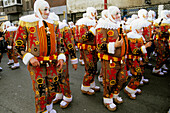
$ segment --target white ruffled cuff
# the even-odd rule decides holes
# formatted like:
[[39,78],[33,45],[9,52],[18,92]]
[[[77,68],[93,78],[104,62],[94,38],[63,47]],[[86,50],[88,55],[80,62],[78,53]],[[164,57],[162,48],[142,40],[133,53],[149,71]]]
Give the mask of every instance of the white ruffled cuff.
[[115,42],[109,42],[108,45],[108,53],[114,54],[115,52]]
[[147,53],[147,51],[144,45],[143,47],[142,45],[141,50],[143,54]]
[[9,46],[8,44],[7,49],[12,49],[12,46]]
[[63,59],[65,63],[66,61],[66,56],[63,54],[59,54],[58,56],[58,60]]
[[28,64],[30,60],[30,59],[34,57],[35,56],[30,53],[26,53],[23,57],[23,62],[25,65],[29,65]]
[[107,104],[113,103],[113,99],[111,98],[103,98],[104,103],[109,103]]
[[71,102],[72,100],[72,94],[70,98],[65,96],[63,96],[63,100],[65,100],[67,102]]
[[91,27],[89,31],[92,32],[93,35],[96,36],[96,31],[94,27]]
[[77,64],[78,62],[78,58],[73,58],[75,59],[71,59],[71,64]]

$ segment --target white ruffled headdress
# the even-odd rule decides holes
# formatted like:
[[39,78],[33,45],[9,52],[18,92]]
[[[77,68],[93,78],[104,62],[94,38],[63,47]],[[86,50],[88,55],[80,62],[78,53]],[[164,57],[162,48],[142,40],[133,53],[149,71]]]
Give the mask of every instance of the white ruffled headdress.
[[116,20],[112,18],[112,15],[115,19],[116,17],[116,12],[119,12],[120,11],[118,7],[114,6],[110,6],[108,9],[108,17],[111,21],[116,22]]
[[[93,15],[96,13],[97,16],[97,12],[95,8],[93,7],[88,7],[86,11],[87,17],[89,17],[93,19],[95,19],[95,17],[91,15],[93,14]],[[92,14],[91,14],[91,13],[92,13]]]
[[38,16],[39,20],[39,27],[42,27],[43,26],[43,22],[41,21],[45,20],[41,17],[43,16],[41,15],[39,10],[41,9],[39,8],[46,7],[50,8],[49,4],[47,4],[49,3],[44,0],[36,0],[34,4],[34,13]]
[[[146,16],[147,18],[147,10],[145,9],[140,9],[138,12],[138,17],[142,19],[147,19]],[[145,17],[146,18],[144,18],[144,17]]]

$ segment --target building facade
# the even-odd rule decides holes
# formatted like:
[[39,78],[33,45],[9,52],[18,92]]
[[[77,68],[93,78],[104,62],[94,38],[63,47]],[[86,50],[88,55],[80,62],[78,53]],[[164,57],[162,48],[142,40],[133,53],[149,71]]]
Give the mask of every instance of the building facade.
[[[94,7],[97,9],[98,13],[99,16],[100,14],[100,13],[104,8],[104,2],[105,0],[46,0],[50,5],[51,7],[51,12],[54,12],[59,15],[60,19],[60,20],[67,19],[68,21],[72,21],[75,22],[80,18],[81,18],[84,12],[86,11],[87,7]],[[122,16],[126,16],[128,17],[132,15],[132,14],[136,14],[139,9],[144,8],[148,10],[153,10],[157,12],[158,12],[158,6],[163,4],[164,8],[170,10],[170,0],[126,0],[106,0],[108,8],[110,6],[117,6],[121,9],[122,15]],[[24,15],[33,14],[33,7],[35,0],[0,0],[0,22],[6,21],[8,20],[12,22],[18,21],[20,17]]]
[[[142,8],[144,8],[148,10],[155,10],[153,11],[158,12],[158,6],[160,5],[164,5],[164,9],[166,9],[170,10],[170,0],[106,0],[108,8],[110,6],[116,6],[120,8],[122,13],[122,16],[124,16],[128,17],[132,15],[133,14],[137,14],[137,11]],[[67,0],[67,6],[68,16],[69,18],[67,19],[74,21],[75,23],[77,19],[83,16],[81,15],[86,11],[87,7],[95,7],[98,11],[98,15],[100,15],[100,13],[104,8],[104,2],[105,0],[83,0],[84,1],[78,0]]]
[[[18,21],[21,16],[25,15],[32,14],[34,13],[33,9],[35,0],[0,0],[0,22],[6,21],[8,20],[15,23],[16,22]],[[46,0],[49,4],[51,8],[51,11],[54,12],[60,16],[61,16],[61,19],[65,18],[63,17],[67,18],[67,13],[66,0]],[[65,14],[65,16],[62,15]]]

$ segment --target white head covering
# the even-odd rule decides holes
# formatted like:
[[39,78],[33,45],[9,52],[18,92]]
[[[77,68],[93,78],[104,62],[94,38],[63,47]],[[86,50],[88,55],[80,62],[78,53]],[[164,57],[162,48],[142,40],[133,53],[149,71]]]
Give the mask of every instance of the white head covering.
[[138,12],[138,17],[142,19],[148,19],[146,18],[147,16],[147,10],[145,9],[140,9]]
[[67,23],[65,19],[61,22],[66,23]]
[[38,17],[40,19],[39,23],[39,27],[43,26],[42,20],[45,20],[41,17],[43,16],[41,15],[39,10],[44,7],[48,7],[49,8],[50,7],[48,3],[49,2],[47,2],[44,0],[36,0],[34,4],[34,12]]
[[11,26],[11,25],[10,21],[7,21],[3,24],[6,25],[6,28]]
[[[112,20],[112,21],[117,21],[112,18],[112,16],[115,18],[116,18],[116,14],[119,11],[120,11],[119,8],[115,6],[111,6],[108,8],[108,17],[110,20]],[[113,15],[111,16],[111,15]]]
[[108,19],[108,10],[103,10],[101,13],[102,18],[105,19],[106,19],[106,15]]
[[87,13],[83,13],[83,18],[87,17]]
[[133,19],[133,20],[138,18],[138,15],[134,14],[130,17]]
[[[156,13],[152,10],[151,9],[148,13],[148,19],[153,20],[155,19]],[[154,17],[151,16],[154,15]]]
[[169,12],[168,10],[165,10],[161,11],[161,18],[168,19],[167,14],[168,16]]
[[[97,17],[97,12],[96,9],[94,7],[89,7],[87,8],[86,13],[87,14],[87,17],[92,18],[92,19],[95,19],[95,16],[92,16],[92,14],[95,15],[95,12]],[[93,13],[91,14],[91,13]]]
[[136,28],[138,30],[146,26],[147,23],[148,25],[147,21],[142,21],[142,19],[138,18],[140,19],[136,19],[131,22],[130,25],[132,28],[132,32],[136,32]]

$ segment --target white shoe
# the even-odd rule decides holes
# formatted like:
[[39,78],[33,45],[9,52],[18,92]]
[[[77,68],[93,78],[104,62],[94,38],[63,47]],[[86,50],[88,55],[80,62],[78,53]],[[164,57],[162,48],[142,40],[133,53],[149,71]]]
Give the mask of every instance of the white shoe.
[[153,74],[156,74],[160,76],[163,76],[164,74],[162,71],[161,73],[161,69],[156,70],[155,67],[154,67],[152,71]]
[[0,67],[0,71],[2,71],[2,67]]
[[168,71],[168,67],[167,69],[166,65],[165,63],[162,67],[162,69],[165,69],[163,70]]
[[124,88],[124,92],[130,97],[128,98],[135,99],[136,99],[136,94],[135,96],[136,90],[132,89],[127,86]]
[[56,110],[52,109],[49,113],[57,113]]
[[16,57],[19,59],[22,57],[18,56]]
[[141,79],[140,84],[140,85],[144,85],[143,81]]
[[94,82],[90,84],[90,88],[94,90],[96,92],[100,91],[100,87],[98,86],[96,86],[95,81]]
[[13,70],[19,68],[20,66],[19,61],[18,63],[14,63],[13,67],[12,65],[11,68]]
[[148,63],[148,66],[152,66],[152,64],[150,63]]
[[142,93],[141,89],[136,89],[136,94],[141,94]]
[[131,70],[127,71],[129,77],[133,76],[132,75],[130,71]]
[[144,83],[148,83],[149,81],[149,79],[145,79],[143,75],[142,77],[142,80]]
[[84,62],[84,60],[82,60],[81,65],[82,65],[86,64]]
[[89,87],[91,86],[84,86],[82,83],[81,88],[82,93],[89,95],[94,95],[95,93],[95,91],[94,90]]
[[103,77],[99,75],[98,77],[98,81],[101,83],[103,83]]
[[8,60],[10,61],[6,64],[11,65],[15,62],[13,60]]
[[114,101],[119,104],[124,102],[123,101],[123,100],[120,96],[119,98],[119,94],[114,94],[113,97]]
[[165,70],[163,70],[163,73],[165,74],[169,73]]
[[113,99],[111,98],[103,98],[104,104],[108,110],[113,111],[117,110],[116,109],[116,105],[113,103]]

